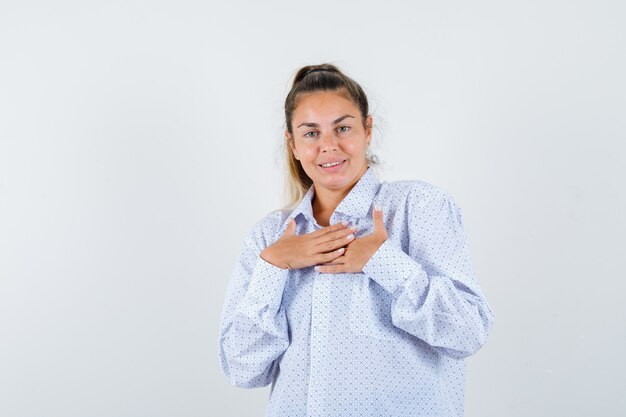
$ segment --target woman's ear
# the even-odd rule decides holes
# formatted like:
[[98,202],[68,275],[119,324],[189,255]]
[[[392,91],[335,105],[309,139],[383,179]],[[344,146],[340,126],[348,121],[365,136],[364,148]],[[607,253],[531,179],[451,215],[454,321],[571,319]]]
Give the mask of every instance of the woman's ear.
[[296,153],[294,142],[292,137],[288,130],[285,130],[285,139],[287,142],[294,156],[297,160],[299,159],[298,156],[297,151]]
[[369,145],[371,140],[372,130],[372,123],[373,119],[371,114],[367,116],[366,121],[366,135],[367,145]]

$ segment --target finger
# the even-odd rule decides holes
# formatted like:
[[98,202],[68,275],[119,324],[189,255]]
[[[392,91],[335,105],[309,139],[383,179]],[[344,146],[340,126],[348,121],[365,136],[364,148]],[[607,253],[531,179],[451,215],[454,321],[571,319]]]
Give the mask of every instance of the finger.
[[335,259],[327,262],[319,263],[317,264],[320,266],[324,266],[341,265],[345,265],[347,261],[344,254],[343,256],[338,257]]
[[326,235],[330,233],[338,231],[343,230],[348,227],[349,223],[345,220],[338,223],[328,226],[322,228],[308,234],[312,237],[318,237]]
[[338,273],[345,272],[345,266],[343,265],[318,265],[314,268],[317,272],[322,273]]
[[385,225],[384,222],[384,217],[382,207],[379,203],[374,206],[373,215],[374,231],[384,230],[386,231]]
[[321,264],[333,262],[337,262],[338,258],[340,258],[344,256],[345,248],[344,249],[343,247],[336,250],[318,255],[317,260],[316,258],[316,263]]
[[321,252],[328,252],[347,245],[352,242],[355,238],[356,227],[352,228],[349,228],[326,235],[322,237],[318,237],[315,242],[316,249]]
[[348,236],[353,235],[358,230],[358,226],[350,226],[343,229],[327,233],[328,234],[318,237],[318,241],[320,242],[333,241],[337,240],[341,241],[347,239],[349,242],[355,236],[349,237]]
[[296,225],[295,219],[291,218],[283,235],[286,236],[295,235]]

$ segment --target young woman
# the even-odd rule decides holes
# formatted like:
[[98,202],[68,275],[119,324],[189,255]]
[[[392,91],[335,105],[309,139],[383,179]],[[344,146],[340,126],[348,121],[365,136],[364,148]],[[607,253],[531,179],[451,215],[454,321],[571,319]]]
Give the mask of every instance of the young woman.
[[461,212],[449,193],[424,181],[379,182],[371,167],[374,161],[367,150],[371,140],[372,116],[368,114],[368,101],[361,87],[331,64],[302,67],[297,73],[285,103],[287,174],[291,185],[292,205],[287,209],[275,211],[258,222],[245,241],[227,291],[219,332],[219,357],[222,370],[232,385],[250,388],[272,384],[266,416],[386,416],[463,416],[464,358],[476,352],[484,344],[494,316],[483,295],[473,270]]

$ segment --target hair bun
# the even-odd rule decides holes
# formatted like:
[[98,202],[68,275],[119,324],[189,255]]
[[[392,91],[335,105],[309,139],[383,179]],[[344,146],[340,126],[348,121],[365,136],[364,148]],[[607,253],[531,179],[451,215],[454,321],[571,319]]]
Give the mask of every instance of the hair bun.
[[310,68],[305,72],[304,76],[305,76],[314,72],[318,72],[322,71],[333,72],[337,73],[339,71],[335,68],[327,65],[320,65],[312,68]]
[[331,64],[320,64],[318,65],[314,65],[306,66],[300,69],[296,75],[294,79],[294,84],[298,83],[307,76],[312,73],[319,72],[329,72],[334,73],[341,74],[341,71],[335,66]]

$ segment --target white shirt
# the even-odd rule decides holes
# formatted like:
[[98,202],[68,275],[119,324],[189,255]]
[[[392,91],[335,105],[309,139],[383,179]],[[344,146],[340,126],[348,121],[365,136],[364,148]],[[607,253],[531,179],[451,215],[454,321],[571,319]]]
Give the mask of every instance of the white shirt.
[[372,209],[376,203],[382,205],[388,238],[365,265],[362,273],[322,274],[312,267],[296,270],[283,270],[263,260],[258,254],[282,235],[290,218],[296,219],[298,235],[320,229],[313,215],[311,203],[314,192],[313,185],[293,211],[277,210],[259,221],[246,239],[229,283],[221,319],[218,346],[221,368],[232,385],[249,388],[272,384],[266,417],[325,416],[386,417],[415,416],[459,417],[463,415],[464,387],[464,358],[476,352],[485,342],[494,316],[482,293],[472,267],[461,211],[447,191],[423,181],[380,182],[369,167],[331,216],[330,225],[345,220],[358,227],[356,238],[373,232]]

